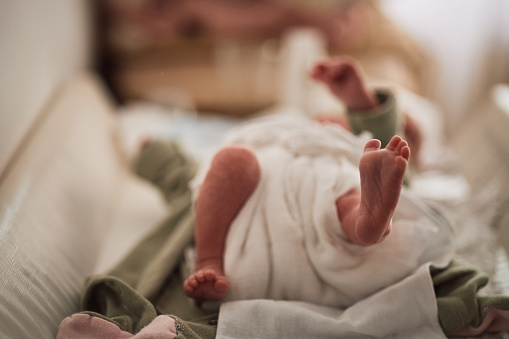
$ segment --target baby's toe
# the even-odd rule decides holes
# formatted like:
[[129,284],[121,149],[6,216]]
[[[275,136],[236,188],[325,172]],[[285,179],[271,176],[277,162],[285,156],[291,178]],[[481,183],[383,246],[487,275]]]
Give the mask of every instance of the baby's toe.
[[206,279],[204,275],[204,272],[200,271],[199,271],[194,275],[196,276],[196,280],[201,283],[206,281]]
[[405,140],[400,140],[396,147],[396,152],[399,154],[401,154],[401,150],[405,147],[409,145],[408,144]]
[[199,284],[196,278],[196,276],[193,276],[188,279],[189,287],[190,285],[193,289],[194,288],[198,287]]
[[214,289],[219,292],[226,292],[229,288],[229,283],[227,279],[219,278],[214,284]]
[[399,136],[396,135],[392,137],[389,143],[386,147],[386,149],[393,151],[396,151],[398,146],[402,140]]
[[191,285],[189,279],[184,282],[184,291],[188,293],[191,293],[196,289],[192,286]]
[[400,151],[400,155],[406,160],[408,161],[410,157],[411,153],[410,149],[406,144]]
[[364,148],[364,152],[371,151],[375,151],[379,150],[381,146],[381,142],[380,141],[376,139],[372,139],[365,144]]
[[205,279],[208,281],[214,280],[216,277],[216,272],[214,270],[210,269],[208,269],[203,272]]

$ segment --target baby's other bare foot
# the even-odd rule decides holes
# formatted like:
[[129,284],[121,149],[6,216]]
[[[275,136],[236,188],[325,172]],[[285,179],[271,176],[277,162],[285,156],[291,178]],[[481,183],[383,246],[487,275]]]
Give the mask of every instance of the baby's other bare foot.
[[372,140],[367,143],[364,148],[364,152],[361,158],[359,166],[361,178],[361,199],[356,230],[357,236],[364,244],[368,245],[380,242],[390,231],[392,217],[398,202],[403,183],[404,176],[410,155],[410,149],[406,141],[402,140],[399,136],[394,136],[385,149],[380,149],[381,144],[379,140]]
[[225,298],[229,290],[229,280],[218,270],[211,268],[206,268],[198,271],[188,277],[184,283],[184,291],[187,296],[194,299],[199,302],[208,301],[220,300]]
[[347,107],[352,110],[368,110],[376,107],[378,103],[376,98],[373,92],[369,90],[363,76],[362,70],[360,64],[352,58],[343,56],[338,58],[317,63],[311,71],[311,76],[316,80],[326,85],[332,93],[334,95],[344,102]]

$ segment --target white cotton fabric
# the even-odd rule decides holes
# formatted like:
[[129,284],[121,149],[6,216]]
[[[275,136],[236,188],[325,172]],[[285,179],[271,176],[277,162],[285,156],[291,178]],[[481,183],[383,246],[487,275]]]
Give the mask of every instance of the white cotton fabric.
[[408,339],[406,338],[442,339],[446,338],[439,324],[433,286],[429,273],[428,265],[423,265],[413,274],[401,281],[345,309],[334,308],[310,303],[290,301],[258,300],[245,300],[228,302],[221,305],[216,339],[290,338],[311,338],[315,339],[328,338],[370,339],[377,338]]
[[[446,251],[449,239],[420,207],[404,195],[399,204],[404,206],[396,211],[391,235],[382,243],[369,247],[361,247],[351,244],[345,239],[336,213],[335,202],[338,197],[353,188],[359,187],[358,162],[369,135],[355,136],[337,126],[321,126],[311,121],[290,116],[279,116],[260,119],[235,129],[227,138],[227,144],[242,144],[251,147],[257,155],[262,171],[262,177],[255,191],[243,207],[232,224],[228,233],[225,254],[225,272],[232,284],[227,300],[266,299],[303,301],[322,305],[345,308],[408,276],[424,263],[443,256]],[[432,244],[443,250],[430,251]]]

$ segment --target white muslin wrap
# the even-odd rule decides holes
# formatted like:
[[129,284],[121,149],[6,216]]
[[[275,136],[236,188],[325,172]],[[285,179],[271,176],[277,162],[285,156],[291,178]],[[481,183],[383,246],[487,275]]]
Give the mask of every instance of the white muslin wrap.
[[[226,138],[226,144],[241,144],[252,148],[257,156],[262,170],[261,179],[256,189],[234,220],[228,232],[225,254],[225,272],[232,284],[227,300],[267,299],[304,301],[329,306],[345,308],[406,277],[416,271],[422,264],[446,256],[450,251],[450,238],[446,230],[431,217],[429,212],[404,192],[394,217],[392,232],[386,240],[379,244],[368,247],[356,246],[347,241],[341,229],[335,206],[336,199],[351,189],[360,187],[358,165],[368,134],[355,136],[338,126],[323,126],[307,119],[284,115],[259,119],[234,129]],[[198,189],[205,172],[195,182]]]

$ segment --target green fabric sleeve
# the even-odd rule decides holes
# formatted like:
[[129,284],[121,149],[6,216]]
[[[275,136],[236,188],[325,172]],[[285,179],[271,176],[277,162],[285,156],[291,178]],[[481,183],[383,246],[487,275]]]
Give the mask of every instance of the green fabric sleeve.
[[138,158],[135,168],[136,173],[141,177],[156,185],[162,192],[169,203],[189,191],[188,183],[194,176],[198,165],[183,153],[177,143],[171,142],[155,142],[145,147]]
[[368,131],[372,133],[374,138],[379,139],[384,147],[388,144],[391,138],[399,132],[399,121],[395,96],[391,92],[376,91],[376,95],[379,103],[377,107],[371,110],[354,111],[354,110],[347,112],[347,116],[351,129],[354,134],[359,134],[364,131]]
[[437,301],[439,321],[443,329],[446,334],[459,330],[467,326],[479,327],[485,315],[490,309],[495,308],[502,310],[509,310],[509,296],[498,296],[482,297],[478,296],[478,291],[488,283],[488,277],[477,269],[463,261],[457,260],[453,260],[447,268],[438,270],[432,269],[431,273]]
[[166,278],[177,267],[182,251],[193,240],[194,224],[194,219],[192,201],[192,194],[189,188],[189,182],[194,176],[196,164],[183,154],[177,144],[157,142],[145,147],[140,155],[136,168],[138,174],[158,186],[172,207],[170,216],[165,220],[150,234],[137,245],[109,274],[122,280],[146,297],[150,299],[156,294]]

